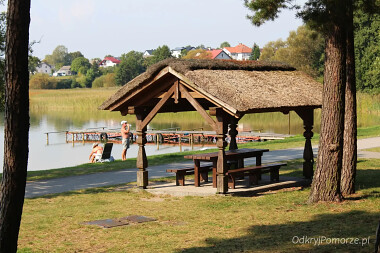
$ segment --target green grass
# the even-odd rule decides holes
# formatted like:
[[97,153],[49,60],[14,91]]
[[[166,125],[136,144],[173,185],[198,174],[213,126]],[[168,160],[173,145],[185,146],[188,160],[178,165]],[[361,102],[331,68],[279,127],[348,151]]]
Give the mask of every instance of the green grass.
[[[332,252],[372,252],[374,248],[375,232],[380,214],[380,159],[371,159],[358,162],[357,185],[358,192],[341,203],[307,204],[310,189],[293,188],[249,197],[225,196],[196,197],[192,196],[184,197],[154,196],[142,190],[127,186],[107,187],[78,191],[25,200],[18,245],[20,252],[192,252]],[[102,219],[126,217],[130,215],[142,215],[155,218],[155,222],[144,223],[105,229],[95,226],[83,225],[84,222]],[[363,245],[347,244],[295,244],[291,241],[296,237],[300,238],[304,236],[316,238],[320,237],[333,238],[370,238],[370,244]],[[286,174],[293,173],[302,164],[296,160]]]
[[380,152],[380,147],[376,147],[378,148],[374,148],[366,149],[366,151],[376,152]]

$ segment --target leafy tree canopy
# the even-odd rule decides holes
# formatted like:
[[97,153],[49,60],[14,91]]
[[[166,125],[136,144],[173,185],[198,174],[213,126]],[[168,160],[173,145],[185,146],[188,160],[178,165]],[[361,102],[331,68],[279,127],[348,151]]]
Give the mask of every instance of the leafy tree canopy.
[[252,52],[250,58],[250,60],[258,60],[260,57],[260,49],[259,47],[255,42],[252,48]]
[[134,51],[130,51],[130,52],[121,56],[121,61],[119,65],[116,70],[115,76],[115,80],[116,84],[120,86],[123,85],[131,80],[138,75],[145,71],[145,68],[143,64],[144,62],[143,53]]
[[230,42],[229,44],[226,40],[224,43],[223,41],[220,45],[220,48],[229,47],[231,47]]
[[46,55],[45,57],[45,61],[49,64],[55,66],[55,69],[59,69],[61,67],[65,65],[70,65],[68,54],[68,50],[65,46],[61,45],[58,45],[53,51],[51,55]]
[[165,59],[170,58],[172,57],[170,48],[166,45],[162,45],[164,46],[159,46],[154,52],[152,57],[145,58],[145,66],[147,66],[147,67]]
[[85,75],[90,68],[91,68],[91,63],[90,65],[89,60],[83,57],[79,57],[75,59],[74,59],[71,65],[71,71]]
[[73,60],[80,57],[84,57],[84,55],[79,51],[75,51],[77,52],[72,52],[68,53],[67,58],[67,63],[70,64],[71,64]]
[[260,60],[275,61],[279,61],[287,63],[292,66],[313,76],[314,77],[318,77],[322,76],[324,63],[324,40],[320,33],[304,25],[297,28],[297,31],[291,31],[286,41],[279,40],[275,42],[269,42],[264,48]]
[[202,49],[196,49],[189,52],[188,53],[183,59],[210,59],[211,55],[211,53],[206,50]]

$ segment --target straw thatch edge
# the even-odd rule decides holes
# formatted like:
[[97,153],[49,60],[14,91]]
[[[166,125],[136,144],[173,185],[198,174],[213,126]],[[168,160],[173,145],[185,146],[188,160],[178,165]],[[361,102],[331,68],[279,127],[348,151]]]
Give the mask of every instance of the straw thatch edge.
[[162,70],[167,67],[170,67],[174,70],[184,75],[188,72],[201,69],[214,70],[234,70],[257,71],[292,71],[296,70],[295,68],[280,62],[268,62],[248,61],[226,60],[191,59],[176,59],[170,58],[159,62],[151,66],[144,72],[126,84],[107,100],[97,109],[102,110],[107,110],[127,93],[129,93],[143,86],[150,81]]

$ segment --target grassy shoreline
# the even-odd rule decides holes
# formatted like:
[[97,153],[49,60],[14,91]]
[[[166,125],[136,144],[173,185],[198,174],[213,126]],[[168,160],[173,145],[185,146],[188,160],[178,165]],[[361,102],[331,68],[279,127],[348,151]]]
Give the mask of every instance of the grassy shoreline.
[[[28,171],[27,181],[45,180],[50,179],[72,176],[75,176],[102,172],[117,171],[119,170],[136,168],[136,158],[131,158],[126,161],[117,160],[111,163],[83,164],[76,166],[46,170],[36,171]],[[266,148],[270,150],[276,150],[289,148],[304,147],[304,136],[298,135],[282,140],[278,140],[263,142],[258,142],[239,144],[239,148]],[[181,152],[159,155],[148,156],[148,160],[149,166],[152,166],[177,162],[184,162],[189,160],[183,158],[184,155],[198,153],[206,153],[216,151],[216,148],[203,151],[193,151]],[[358,128],[358,138],[364,138],[380,136],[380,126],[373,126],[375,127],[363,128]],[[314,145],[318,144],[319,136],[317,133],[312,140],[312,144]]]

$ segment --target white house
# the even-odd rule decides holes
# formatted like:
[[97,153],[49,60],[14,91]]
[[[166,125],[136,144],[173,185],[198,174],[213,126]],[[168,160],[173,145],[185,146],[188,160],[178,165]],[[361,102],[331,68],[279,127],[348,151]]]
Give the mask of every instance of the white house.
[[49,74],[50,75],[52,71],[53,67],[52,66],[45,62],[41,62],[36,68],[36,72],[39,73]]
[[105,57],[99,64],[100,67],[112,67],[117,65],[120,64],[121,61],[117,58],[113,57]]
[[240,44],[234,47],[227,47],[223,48],[223,52],[224,50],[232,59],[237,60],[249,60],[250,57],[252,52],[252,49],[241,43],[238,43]]
[[172,50],[171,51],[172,56],[178,58],[182,57],[181,56],[182,49],[183,50],[190,51],[196,49],[193,47],[189,46],[187,47],[178,47]]
[[71,76],[72,74],[71,70],[71,66],[64,66],[62,67],[58,70],[58,71],[53,74],[53,76]]
[[145,50],[145,52],[143,54],[143,58],[145,58],[153,56],[153,54],[155,50],[153,49],[149,50]]

